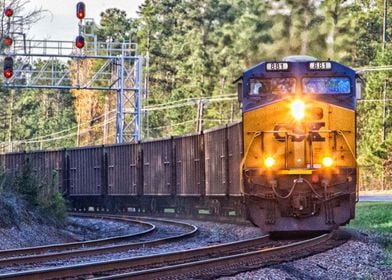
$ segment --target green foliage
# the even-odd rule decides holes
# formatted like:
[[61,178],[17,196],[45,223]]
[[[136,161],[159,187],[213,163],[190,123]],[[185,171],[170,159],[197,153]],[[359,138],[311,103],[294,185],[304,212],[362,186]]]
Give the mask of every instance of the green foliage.
[[[200,102],[203,102],[203,129],[209,128],[242,118],[240,109],[235,99],[236,89],[232,82],[238,78],[244,70],[265,59],[280,59],[287,55],[300,54],[312,55],[320,59],[333,59],[354,67],[392,65],[392,24],[387,26],[387,44],[382,51],[382,36],[383,0],[359,0],[355,1],[333,0],[284,0],[268,1],[246,0],[146,0],[139,8],[139,19],[130,19],[124,11],[114,8],[102,12],[100,24],[88,26],[89,31],[94,31],[101,41],[130,41],[138,44],[139,53],[147,58],[146,77],[148,88],[143,104],[147,109],[142,126],[145,139],[196,132]],[[72,135],[76,133],[76,119],[85,126],[80,128],[88,131],[88,135],[80,143],[88,144],[101,143],[102,129],[94,129],[95,124],[104,120],[95,118],[115,108],[115,95],[99,91],[73,95],[68,91],[27,89],[29,90],[4,90],[0,96],[0,141],[5,145],[15,139],[30,139],[62,130]],[[369,185],[380,186],[383,174],[392,177],[392,117],[389,100],[384,114],[383,96],[390,100],[390,71],[368,73],[364,77],[366,84],[365,101],[358,103],[358,152],[360,165],[365,168],[361,180]],[[18,145],[20,149],[32,149],[75,146],[76,137],[60,138],[57,142],[37,141],[35,146],[24,147],[22,142]],[[87,67],[93,71],[101,68],[103,61],[89,61]],[[388,5],[388,23],[392,22],[392,5]],[[152,110],[156,105],[169,103],[173,105]]]
[[120,42],[125,41],[130,39],[132,35],[132,21],[127,18],[126,12],[115,8],[111,8],[113,9],[108,9],[100,14],[101,18],[100,27],[97,32],[98,39],[103,42],[109,39],[114,42]]
[[367,230],[390,234],[392,235],[392,202],[361,202],[357,204],[356,211],[356,218],[350,222],[350,227]]
[[[383,102],[384,98],[388,100],[390,95],[389,92],[392,85],[390,78],[390,72],[386,71],[381,71],[377,72],[371,72],[365,75],[366,86],[363,101],[358,103],[358,121],[357,121],[359,160],[360,166],[364,167],[363,175],[376,181],[370,188],[380,188],[382,183],[382,176],[392,175],[392,167],[391,163],[392,157],[392,114],[389,101]],[[375,57],[371,63],[375,66],[390,65],[392,62],[392,48],[388,47],[383,51],[380,49],[376,50]],[[387,186],[390,187],[389,183],[386,179]]]
[[58,177],[57,172],[53,172],[51,178],[42,178],[32,170],[31,166],[28,162],[23,165],[21,170],[15,177],[9,178],[10,183],[10,187],[7,191],[15,192],[21,195],[24,200],[31,206],[36,209],[47,219],[56,224],[63,223],[66,217],[66,203],[64,198],[58,191],[58,185],[57,187]]
[[356,211],[356,218],[350,222],[349,227],[358,229],[363,230],[380,233],[384,236],[379,240],[381,244],[385,249],[387,257],[385,261],[387,265],[392,266],[392,202],[361,202],[357,204]]

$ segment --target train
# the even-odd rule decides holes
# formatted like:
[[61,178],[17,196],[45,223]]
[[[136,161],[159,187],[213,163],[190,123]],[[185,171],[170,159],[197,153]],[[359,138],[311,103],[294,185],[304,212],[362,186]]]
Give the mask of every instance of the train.
[[60,191],[69,202],[69,209],[73,211],[85,211],[127,213],[134,215],[162,215],[176,217],[196,217],[202,219],[221,219],[231,221],[242,221],[249,219],[265,232],[322,231],[329,231],[345,224],[354,217],[357,198],[357,175],[355,153],[355,104],[361,90],[354,70],[333,61],[321,61],[305,56],[292,56],[279,61],[265,61],[245,71],[237,81],[239,102],[242,109],[242,121],[196,134],[133,143],[106,145],[46,151],[36,151],[4,154],[0,155],[0,166],[10,178],[28,170]]
[[356,153],[356,100],[361,97],[361,79],[352,68],[331,60],[321,61],[309,56],[290,56],[278,61],[269,61],[263,62],[245,71],[238,82],[238,93],[242,108],[244,155],[241,167],[243,182],[243,192],[251,221],[266,232],[330,231],[346,224],[355,217],[355,205],[358,199]]

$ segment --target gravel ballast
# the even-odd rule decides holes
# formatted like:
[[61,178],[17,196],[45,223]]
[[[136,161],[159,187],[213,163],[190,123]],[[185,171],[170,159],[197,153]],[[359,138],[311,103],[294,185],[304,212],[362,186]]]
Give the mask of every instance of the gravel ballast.
[[386,256],[382,247],[378,244],[376,240],[381,239],[379,235],[370,233],[368,234],[362,234],[353,230],[354,235],[353,239],[338,247],[319,254],[298,260],[247,272],[238,274],[231,277],[221,277],[220,280],[279,280],[283,279],[288,280],[301,280],[305,279],[316,280],[339,280],[364,279],[381,280],[392,279],[392,267],[386,265],[385,260]]
[[[392,279],[392,268],[385,265],[385,253],[378,241],[383,237],[370,233],[365,234],[352,230],[353,238],[341,246],[319,254],[298,260],[251,271],[228,277],[221,277],[220,280],[259,279],[273,280],[332,279],[344,280],[355,279]],[[107,221],[99,219],[71,218],[70,225],[64,230],[60,231],[54,227],[30,225],[23,225],[19,228],[0,229],[0,249],[42,245],[53,243],[68,242],[83,239],[91,239],[124,234],[135,233],[139,229],[133,225],[114,221]],[[250,238],[258,237],[263,235],[259,229],[249,225],[224,224],[213,222],[192,221],[186,220],[185,222],[193,224],[199,228],[199,232],[194,236],[185,240],[150,248],[142,248],[120,253],[109,254],[100,256],[92,256],[88,258],[78,258],[71,260],[49,262],[46,266],[58,266],[140,256],[163,253],[225,243]],[[35,266],[26,266],[25,269],[33,269]],[[13,269],[4,269],[3,273]]]
[[16,226],[9,228],[0,228],[0,250],[39,246],[62,243],[90,240],[137,233],[143,230],[142,226],[120,222],[108,220],[89,218],[68,217],[67,226],[63,229],[58,228],[42,224],[32,223],[22,223]]

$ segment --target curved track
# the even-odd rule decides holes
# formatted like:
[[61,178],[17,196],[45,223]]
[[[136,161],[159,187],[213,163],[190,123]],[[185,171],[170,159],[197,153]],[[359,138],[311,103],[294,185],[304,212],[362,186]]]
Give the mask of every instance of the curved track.
[[214,257],[204,260],[187,262],[180,264],[172,265],[168,265],[159,268],[155,268],[103,277],[95,279],[165,279],[191,279],[201,277],[204,279],[214,279],[215,277],[235,274],[240,272],[295,259],[324,251],[340,245],[346,241],[349,237],[348,233],[339,231],[326,234],[313,238],[276,247],[260,249],[256,248],[248,252],[227,255],[227,256]]
[[[106,219],[111,220],[125,222],[131,224],[137,224],[147,228],[140,232],[132,234],[92,240],[77,242],[66,243],[49,245],[33,247],[13,249],[3,250],[0,251],[0,267],[2,267],[1,260],[8,258],[25,255],[35,255],[50,252],[78,249],[89,247],[95,247],[118,242],[125,241],[151,233],[156,229],[155,225],[151,223],[139,220],[129,218],[112,216],[107,216]],[[95,216],[89,215],[83,217],[98,218]],[[72,215],[75,216],[81,216],[79,215]]]
[[212,278],[220,275],[233,274],[242,271],[282,262],[327,250],[343,243],[348,237],[337,238],[342,232],[335,232],[299,242],[293,242],[284,245],[270,241],[268,236],[225,244],[200,248],[191,250],[147,256],[84,264],[23,272],[0,276],[0,279],[10,279],[14,276],[18,279],[45,279],[75,277],[87,278],[92,277],[102,277],[101,279],[169,279],[173,277],[179,279],[186,279],[194,277]]
[[[155,225],[141,221],[136,220],[126,217],[110,215],[99,215],[104,218],[128,221],[134,221],[145,224],[150,225],[149,229],[142,232],[142,235],[138,234],[129,235],[129,238],[124,239],[123,236],[98,240],[87,242],[92,247],[94,243],[96,248],[86,248],[80,247],[85,242],[77,242],[78,247],[74,244],[65,244],[49,245],[50,249],[46,250],[44,246],[32,248],[20,249],[16,250],[19,256],[13,257],[7,257],[0,259],[0,267],[5,267],[9,268],[12,266],[26,264],[32,264],[36,265],[47,261],[64,260],[71,259],[77,257],[101,255],[111,253],[126,251],[131,249],[156,246],[168,242],[179,240],[193,235],[198,230],[195,226],[181,222],[177,222],[169,220],[159,219],[147,219],[152,222],[155,221],[161,223],[165,223],[187,229],[186,233],[177,234],[174,232],[168,237],[155,239],[133,243],[125,243],[122,241],[128,241],[132,238],[143,236],[147,233],[150,233],[157,228]],[[16,273],[0,275],[0,279],[5,279],[15,277],[21,279]],[[54,248],[64,251],[52,252],[47,253]],[[94,215],[88,215],[79,215],[77,216],[92,217],[98,217]],[[8,250],[6,254],[11,254],[13,250]],[[101,245],[111,244],[109,246],[99,247]],[[36,279],[43,279],[40,275]],[[35,279],[29,277],[25,279]],[[116,244],[117,242],[121,242],[121,244]],[[72,248],[78,248],[75,250]]]

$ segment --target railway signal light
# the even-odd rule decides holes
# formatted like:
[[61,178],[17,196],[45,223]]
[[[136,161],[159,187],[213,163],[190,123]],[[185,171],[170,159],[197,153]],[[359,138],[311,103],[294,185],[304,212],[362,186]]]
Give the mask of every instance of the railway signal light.
[[8,17],[14,16],[13,15],[13,10],[11,8],[7,7],[4,11],[4,14]]
[[75,42],[75,46],[80,49],[84,47],[85,42],[84,37],[79,35],[78,37],[77,35]]
[[5,57],[4,62],[4,71],[3,73],[5,78],[9,79],[10,78],[13,76],[13,58],[11,57]]
[[4,42],[6,46],[11,46],[13,42],[13,39],[10,37],[5,37]]
[[78,4],[77,2],[76,11],[76,15],[81,21],[85,16],[85,4],[83,2],[79,2]]

